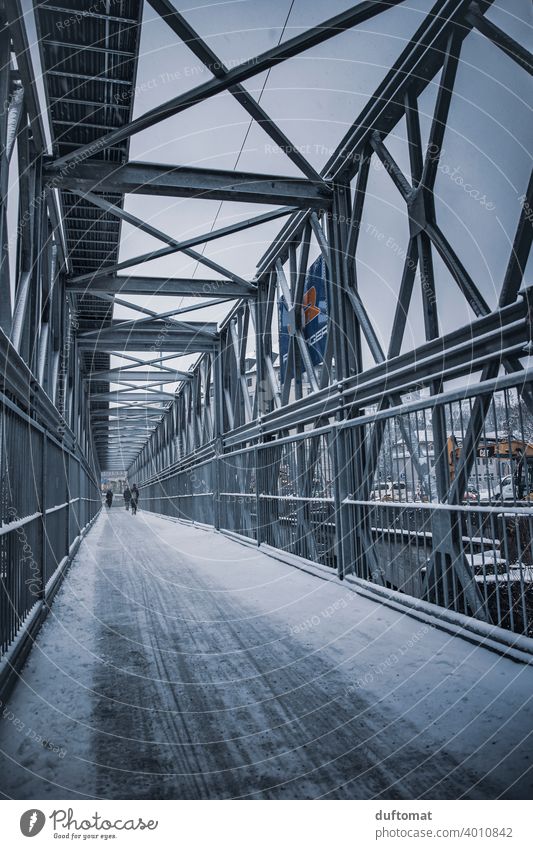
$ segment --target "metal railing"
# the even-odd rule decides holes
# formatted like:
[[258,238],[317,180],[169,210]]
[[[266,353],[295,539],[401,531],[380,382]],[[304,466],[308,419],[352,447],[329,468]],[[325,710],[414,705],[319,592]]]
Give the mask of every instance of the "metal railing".
[[[19,379],[30,376],[21,360],[3,337],[3,353],[9,353],[2,361],[6,393],[0,393],[0,656],[6,652],[33,614],[46,604],[62,576],[62,571],[76,542],[100,510],[101,500],[94,470],[90,469],[71,433],[49,400],[41,392],[39,404],[28,407],[28,393],[16,393],[10,375]],[[26,383],[27,391],[31,393],[31,384]]]
[[[216,453],[212,445],[210,458],[154,477],[143,482],[141,497],[143,506],[158,513],[214,526],[337,570],[341,577],[348,574],[527,636],[533,636],[533,417],[520,397],[525,373],[501,378],[502,389],[494,391],[493,383],[420,397],[401,406],[379,410],[379,404],[364,409],[359,416],[298,433],[281,430],[252,445]],[[468,447],[480,403],[487,405],[472,451]],[[436,429],[445,433],[444,452],[436,454]],[[364,474],[372,458],[372,474]]]

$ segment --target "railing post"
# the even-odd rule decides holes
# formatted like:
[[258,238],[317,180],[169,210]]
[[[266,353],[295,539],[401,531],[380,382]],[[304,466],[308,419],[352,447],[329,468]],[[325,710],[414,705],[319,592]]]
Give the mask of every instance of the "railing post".
[[70,496],[70,472],[71,456],[70,452],[66,452],[66,463],[63,464],[64,468],[66,467],[65,481],[66,501],[67,505],[65,509],[66,511],[66,555],[68,556],[70,549],[70,517],[71,513]]
[[84,517],[82,517],[82,511],[84,511],[84,502],[82,502],[81,489],[81,460],[77,457],[78,470],[77,483],[78,481],[77,490],[77,508],[78,522],[77,520],[78,528],[78,535],[80,535],[82,530],[82,522],[84,521]]
[[256,445],[254,449],[255,479],[255,493],[256,515],[256,537],[257,545],[260,546],[262,541],[261,503],[262,480],[261,457],[262,456],[261,445]]
[[354,556],[351,546],[352,528],[347,520],[346,509],[344,502],[350,493],[347,481],[347,466],[353,459],[346,456],[345,445],[346,436],[345,432],[334,428],[331,434],[331,454],[334,473],[334,485],[333,490],[336,540],[337,570],[338,576],[342,580],[347,573],[353,571]]
[[39,596],[40,600],[44,600],[45,592],[46,578],[48,570],[48,546],[46,513],[47,505],[48,451],[48,436],[45,428],[42,434],[42,451],[40,508],[42,516],[41,529],[41,558],[40,581],[40,589]]
[[213,460],[214,468],[213,480],[214,504],[214,526],[216,530],[220,530],[222,522],[221,521],[221,457],[223,453],[223,386],[222,363],[222,342],[218,341],[213,361],[214,377],[214,433],[215,441],[214,448],[215,452]]

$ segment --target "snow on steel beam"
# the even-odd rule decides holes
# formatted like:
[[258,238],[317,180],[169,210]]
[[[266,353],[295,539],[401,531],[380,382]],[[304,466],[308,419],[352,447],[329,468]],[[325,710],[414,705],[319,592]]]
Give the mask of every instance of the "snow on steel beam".
[[[217,338],[217,324],[213,322],[195,322],[175,321],[171,324],[159,320],[156,317],[132,321],[128,328],[128,334],[137,334],[152,335],[155,342],[161,336],[178,336],[186,338],[197,338],[212,341]],[[114,319],[109,326],[96,330],[87,331],[79,334],[77,338],[81,341],[92,339],[106,341],[113,341],[123,330],[123,321]],[[153,350],[159,350],[158,346]]]
[[101,452],[109,468],[114,463],[123,465],[122,467],[130,465],[137,455],[140,449],[132,449],[115,452],[112,452],[105,450],[101,446]]
[[[109,410],[96,410],[92,411],[92,419],[111,423],[134,422],[151,423],[156,424],[160,421],[162,412],[166,409],[159,406],[153,406],[144,411],[142,415],[135,416],[131,416],[124,412],[111,416]],[[121,407],[122,412],[129,408]]]
[[99,431],[106,432],[111,431],[115,432],[126,426],[128,431],[151,432],[156,425],[156,421],[146,421],[138,419],[132,419],[126,422],[118,419],[108,420],[110,421],[100,420],[95,422],[93,426],[94,431]]
[[96,350],[100,352],[112,353],[118,346],[123,350],[140,351],[172,351],[177,356],[188,354],[210,352],[214,350],[214,343],[212,339],[207,339],[196,334],[177,334],[173,331],[160,334],[160,338],[152,333],[136,331],[123,331],[110,338],[98,338],[84,339],[80,337],[78,341],[78,350],[89,351]]
[[256,294],[256,287],[252,285],[244,286],[231,280],[190,279],[189,278],[169,279],[162,277],[132,277],[121,275],[115,277],[105,276],[79,282],[75,280],[67,282],[67,291],[74,293],[80,293],[91,294],[95,293],[149,295],[174,296],[191,296],[205,298],[249,297]]
[[95,418],[113,418],[117,419],[122,417],[131,418],[136,418],[143,421],[156,416],[161,412],[161,403],[145,402],[138,405],[125,403],[122,398],[120,402],[117,406],[104,409],[97,409],[92,412]]
[[[322,208],[331,206],[332,190],[324,183],[301,178],[180,166],[142,162],[131,162],[121,165],[110,162],[80,162],[57,175],[51,164],[46,170],[47,183],[58,189],[87,193],[96,191],[105,193],[153,195],[175,197],[190,197],[205,200],[222,200],[257,203],[285,204],[297,208]],[[284,210],[280,214],[286,214],[291,210]],[[209,239],[207,233],[202,241]]]
[[140,441],[146,441],[147,436],[154,432],[151,430],[140,430],[136,428],[131,428],[127,427],[107,432],[101,431],[96,433],[96,436],[101,442],[104,437],[108,437],[110,442],[118,443],[121,439],[126,442],[126,440],[139,442]]
[[120,381],[124,382],[143,381],[153,382],[161,384],[166,383],[176,382],[189,379],[192,375],[188,372],[177,371],[173,372],[161,371],[145,371],[125,370],[118,368],[105,371],[91,373],[84,379],[88,381],[97,381],[108,380],[112,382],[116,382]]
[[[122,422],[107,423],[103,422],[92,426],[93,433],[111,433],[114,435],[122,431],[125,426]],[[128,434],[148,434],[153,432],[155,426],[150,428],[142,425],[137,425],[134,423],[129,423],[126,425]]]
[[139,437],[135,439],[118,439],[108,440],[98,436],[94,441],[96,446],[130,450],[134,448],[138,448],[144,445],[147,440],[143,437]]
[[105,136],[90,143],[55,161],[54,165],[59,171],[72,161],[79,162],[157,123],[230,88],[273,67],[278,64],[330,39],[338,34],[362,23],[395,5],[399,5],[402,0],[368,0],[326,20],[314,27],[236,66],[219,78],[215,78],[156,107],[123,127],[109,133]]
[[101,400],[120,401],[137,400],[141,401],[145,400],[150,401],[172,401],[175,397],[174,393],[158,391],[143,392],[143,389],[133,391],[121,390],[115,391],[90,393],[91,400]]
[[142,432],[127,428],[122,431],[117,431],[109,435],[103,431],[96,434],[95,437],[95,441],[103,442],[106,437],[109,445],[112,443],[117,444],[129,442],[142,442],[146,441],[146,437],[153,431],[144,431]]

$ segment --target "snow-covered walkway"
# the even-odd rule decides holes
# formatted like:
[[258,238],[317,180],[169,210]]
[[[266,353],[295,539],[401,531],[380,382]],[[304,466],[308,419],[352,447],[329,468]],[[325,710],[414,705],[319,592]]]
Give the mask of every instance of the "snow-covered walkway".
[[361,596],[343,584],[320,579],[214,533],[170,522],[141,512],[135,518],[118,507],[100,516],[79,552],[12,695],[0,727],[2,791],[15,798],[311,798],[458,798],[529,797],[532,789],[533,669],[472,645]]

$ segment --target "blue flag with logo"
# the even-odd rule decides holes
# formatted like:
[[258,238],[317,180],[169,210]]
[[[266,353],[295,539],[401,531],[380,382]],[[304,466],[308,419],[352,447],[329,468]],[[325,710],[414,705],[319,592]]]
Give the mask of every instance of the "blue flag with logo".
[[[328,326],[327,280],[327,267],[324,259],[321,255],[312,263],[307,272],[304,285],[303,296],[303,334],[308,346],[311,360],[314,366],[320,364],[323,360],[326,346]],[[289,340],[293,330],[291,326],[291,316],[285,301],[282,295],[279,300],[279,344],[281,367],[281,382],[284,380],[289,347]],[[306,370],[302,363],[302,371]]]

